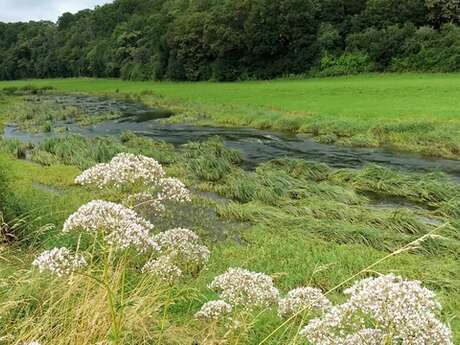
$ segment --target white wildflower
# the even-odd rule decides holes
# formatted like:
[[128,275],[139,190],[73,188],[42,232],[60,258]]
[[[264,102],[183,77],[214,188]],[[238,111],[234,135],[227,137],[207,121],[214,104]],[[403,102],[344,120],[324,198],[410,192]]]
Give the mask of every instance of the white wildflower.
[[82,206],[73,214],[68,218],[64,224],[63,231],[65,232],[81,230],[96,234],[97,233],[102,233],[106,241],[111,245],[118,249],[125,249],[129,247],[134,247],[143,252],[149,249],[159,249],[150,232],[153,228],[152,224],[141,217],[134,211],[118,204],[99,200],[94,200]]
[[310,287],[302,287],[289,291],[286,297],[279,300],[279,315],[282,317],[289,317],[299,312],[304,310],[309,311],[314,310],[325,311],[331,308],[332,304],[324,295],[319,289]]
[[180,202],[190,202],[191,198],[190,191],[186,187],[183,182],[182,182],[176,178],[163,178],[159,184],[161,190],[158,196],[158,199],[163,200],[170,200]]
[[206,321],[211,321],[218,320],[232,312],[232,306],[226,302],[222,300],[215,300],[217,301],[212,301],[205,303],[199,311],[195,314],[195,318]]
[[[357,336],[370,333],[363,330],[364,320],[371,320],[376,330],[371,333],[376,337],[381,335],[384,340],[392,343],[404,345],[452,345],[451,333],[447,326],[437,319],[436,315],[442,307],[436,300],[433,292],[421,286],[419,281],[408,281],[392,274],[375,278],[370,278],[360,281],[344,292],[350,296],[347,302],[330,310],[320,318],[312,320],[304,329],[302,333],[312,344],[323,345],[351,344],[350,339],[355,340]],[[366,344],[374,344],[378,341],[370,339]],[[346,336],[347,332],[356,332]]]
[[441,305],[436,299],[434,292],[422,287],[420,281],[408,281],[391,274],[375,278],[364,279],[345,291],[350,297],[349,303],[350,309],[363,313],[378,322],[382,329],[394,329],[393,336],[404,344],[419,344],[423,345],[434,344],[451,344],[450,333],[446,327],[436,319],[435,314],[441,310]]
[[32,341],[32,342],[22,344],[25,345],[42,345],[40,343],[36,341]]
[[344,345],[380,345],[385,344],[384,340],[385,340],[383,332],[381,330],[373,329],[363,329],[355,333],[346,337],[341,344]]
[[[409,308],[415,312],[435,312],[441,310],[441,305],[436,299],[434,292],[422,287],[420,281],[408,281],[392,274],[373,278],[363,279],[344,291],[345,294],[350,295],[350,303],[358,308],[364,308],[367,313],[373,313],[377,310],[389,309],[393,314],[397,313],[402,314],[403,308]],[[381,322],[388,322],[385,315],[376,315]]]
[[151,213],[155,215],[159,215],[163,213],[166,209],[166,208],[162,201],[151,194],[147,192],[142,192],[134,194],[127,197],[125,204],[131,206],[135,209],[140,209],[144,210],[147,209]]
[[128,153],[120,153],[113,158],[109,163],[98,164],[91,168],[86,170],[75,179],[75,183],[83,185],[95,185],[100,188],[108,186],[121,187],[124,185],[141,184],[148,186],[157,185],[165,175],[163,168],[160,163],[154,159],[140,155],[136,155]]
[[230,268],[224,274],[218,275],[208,287],[219,292],[222,299],[235,306],[237,305],[241,305],[247,308],[256,307],[256,306],[267,307],[277,302],[279,294],[278,290],[274,287],[272,278],[265,274],[261,273],[251,272],[242,268]]
[[40,272],[48,271],[60,277],[65,276],[71,274],[75,270],[83,267],[87,264],[83,256],[71,253],[69,249],[62,247],[64,248],[55,248],[44,252],[33,261],[32,265],[37,267]]
[[186,266],[192,266],[197,268],[201,268],[209,261],[210,252],[208,248],[200,243],[200,237],[190,230],[178,228],[163,232],[155,236],[155,240],[158,244],[162,253],[170,256],[177,262],[179,262]]
[[309,343],[316,345],[339,345],[343,343],[343,339],[339,336],[345,332],[343,328],[343,323],[346,313],[345,309],[341,306],[336,306],[332,308],[320,318],[313,319],[303,329],[300,333],[302,336],[306,337]]
[[175,281],[181,277],[182,273],[181,269],[174,264],[172,259],[168,256],[161,256],[160,258],[156,259],[149,260],[144,266],[142,270],[143,273],[147,273],[153,275],[157,277],[161,280],[171,283]]

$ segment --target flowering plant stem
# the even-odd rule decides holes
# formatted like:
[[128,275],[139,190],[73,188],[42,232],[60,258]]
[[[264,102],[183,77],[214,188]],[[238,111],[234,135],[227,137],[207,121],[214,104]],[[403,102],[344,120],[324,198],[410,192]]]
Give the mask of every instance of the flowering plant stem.
[[[125,280],[125,269],[123,269],[121,280],[122,290],[119,298],[120,302],[118,305],[117,301],[118,299],[116,294],[111,286],[111,276],[110,271],[112,260],[112,251],[111,247],[109,251],[104,251],[106,254],[104,260],[103,278],[101,279],[94,275],[81,272],[77,272],[77,274],[87,277],[93,280],[106,290],[108,310],[111,318],[111,342],[115,345],[119,345],[120,343],[122,331],[121,323],[123,316],[123,300]],[[123,257],[123,266],[126,259],[126,252]],[[119,304],[120,308],[117,308]]]
[[104,286],[107,291],[107,299],[109,310],[111,315],[112,329],[112,337],[114,345],[118,345],[120,340],[120,335],[121,331],[120,322],[121,321],[117,314],[116,296],[113,290],[110,286],[110,276],[109,272],[111,265],[111,261],[112,251],[111,248],[106,256],[105,261],[103,278],[104,276]]

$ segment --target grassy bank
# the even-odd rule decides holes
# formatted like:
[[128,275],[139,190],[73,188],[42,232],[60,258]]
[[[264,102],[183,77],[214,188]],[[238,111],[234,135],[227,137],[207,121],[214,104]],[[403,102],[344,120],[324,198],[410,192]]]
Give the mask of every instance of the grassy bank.
[[30,84],[38,86],[52,86],[58,90],[93,93],[125,93],[136,94],[146,103],[174,108],[180,116],[176,120],[184,120],[207,124],[216,123],[223,125],[281,129],[313,135],[321,142],[370,147],[389,147],[394,149],[421,153],[425,155],[460,159],[460,74],[391,74],[302,80],[284,80],[231,83],[128,82],[119,80],[77,79],[0,82],[0,87],[18,87]]

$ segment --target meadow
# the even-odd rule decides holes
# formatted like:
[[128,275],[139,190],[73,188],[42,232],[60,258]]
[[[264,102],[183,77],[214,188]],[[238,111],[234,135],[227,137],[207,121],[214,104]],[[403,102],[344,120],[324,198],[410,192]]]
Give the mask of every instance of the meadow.
[[50,86],[62,91],[97,93],[126,93],[137,95],[147,104],[164,106],[183,114],[182,118],[178,117],[178,121],[186,120],[193,123],[278,129],[315,136],[319,142],[366,147],[384,147],[396,150],[415,152],[425,155],[456,159],[460,157],[460,128],[459,111],[460,74],[372,74],[371,75],[299,80],[284,80],[223,83],[202,82],[198,83],[162,82],[130,82],[118,80],[90,79],[65,79],[0,82],[0,87],[21,87],[27,85]]
[[[235,306],[229,321],[204,321],[193,318],[204,303],[221,297],[207,285],[232,266],[267,274],[284,297],[292,289],[304,286],[320,289],[335,305],[346,301],[344,289],[363,278],[393,273],[406,279],[417,280],[435,293],[443,308],[438,318],[452,329],[454,345],[460,342],[460,187],[444,174],[407,172],[371,165],[358,169],[336,169],[323,164],[299,159],[281,158],[263,163],[252,171],[242,170],[240,153],[228,148],[217,138],[175,147],[169,144],[127,132],[119,138],[71,136],[65,139],[51,138],[34,145],[2,138],[0,142],[0,199],[3,215],[0,252],[0,343],[19,345],[34,341],[43,344],[306,344],[306,340],[297,333],[313,318],[307,309],[287,319],[279,315],[276,305],[260,305],[251,309]],[[0,82],[0,88],[10,88],[0,96],[0,123],[27,120],[26,129],[44,131],[34,119],[56,120],[46,108],[33,109],[24,104],[23,95],[10,95],[11,88],[29,85],[54,87],[51,92],[77,92],[121,97],[127,94],[150,105],[160,105],[176,112],[170,121],[280,129],[314,135],[317,140],[346,145],[380,146],[458,159],[460,125],[458,97],[460,77],[456,75],[414,75],[374,75],[346,78],[233,83],[164,83],[85,79]],[[112,259],[109,269],[101,252],[92,256],[86,275],[73,274],[65,279],[33,269],[32,261],[45,250],[65,246],[76,252],[94,252],[94,243],[84,235],[62,232],[65,220],[82,205],[97,199],[123,204],[131,194],[145,190],[144,185],[103,188],[77,184],[75,179],[85,170],[125,152],[155,159],[163,166],[167,175],[182,180],[192,195],[186,204],[170,202],[163,213],[153,215],[150,208],[135,208],[138,213],[153,223],[156,234],[179,226],[194,231],[211,252],[205,269],[192,270],[172,284],[140,271],[146,256],[128,251]],[[120,298],[108,309],[106,300],[112,293]],[[376,320],[366,319],[366,326],[377,327]],[[21,118],[10,109],[23,109]],[[101,277],[104,284],[99,284],[92,276]]]

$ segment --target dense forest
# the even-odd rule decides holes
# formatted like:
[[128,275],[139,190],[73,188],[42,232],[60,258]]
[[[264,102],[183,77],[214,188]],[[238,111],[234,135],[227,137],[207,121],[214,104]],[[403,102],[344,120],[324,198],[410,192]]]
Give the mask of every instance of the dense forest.
[[135,80],[158,79],[187,80],[223,80],[262,79],[301,74],[324,75],[337,75],[377,71],[416,71],[439,72],[460,71],[460,0],[169,0],[116,0],[112,3],[74,14],[64,13],[56,22],[0,23],[0,79],[8,79],[85,76],[90,77],[118,77]]

